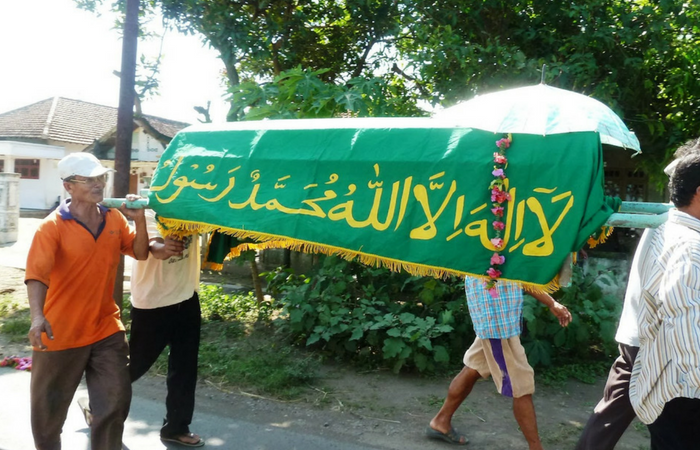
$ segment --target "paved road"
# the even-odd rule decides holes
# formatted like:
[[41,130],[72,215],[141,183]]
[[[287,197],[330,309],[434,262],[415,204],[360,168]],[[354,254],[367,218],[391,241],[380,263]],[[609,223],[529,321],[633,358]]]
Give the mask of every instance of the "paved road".
[[[337,441],[332,437],[315,435],[287,429],[285,423],[274,423],[248,422],[243,418],[230,418],[224,410],[220,415],[197,410],[191,428],[206,438],[206,448],[229,450],[375,450],[378,448]],[[9,368],[0,368],[0,446],[0,450],[30,450],[34,448],[30,429],[29,390],[30,374]],[[174,444],[164,445],[159,438],[160,419],[164,414],[164,386],[157,399],[146,398],[148,392],[152,393],[152,389],[139,389],[140,381],[135,383],[130,415],[126,423],[124,438],[124,450],[151,450],[185,448]],[[21,218],[18,242],[0,246],[0,265],[9,267],[24,268],[28,249],[40,219]],[[62,435],[64,450],[89,450],[89,430],[86,426],[79,408],[75,400],[71,405]],[[86,388],[82,383],[75,397],[87,396]],[[145,392],[143,396],[139,395],[139,391]]]
[[32,239],[37,228],[42,219],[28,218],[19,218],[18,242],[10,243],[0,245],[0,265],[7,267],[12,267],[24,269],[26,266],[26,258]]
[[[203,448],[234,450],[376,450],[376,448],[335,441],[328,438],[286,430],[283,424],[258,424],[197,411],[191,428],[206,438],[207,445]],[[0,368],[0,390],[2,397],[0,404],[0,421],[3,430],[0,434],[0,450],[30,450],[34,449],[29,422],[29,388],[30,374],[8,368]],[[155,419],[163,416],[164,410],[163,402],[140,397],[136,394],[132,400],[131,412],[126,424],[124,436],[124,450],[141,450],[182,449],[183,447],[172,444],[165,445],[159,439],[159,424]],[[74,400],[71,406],[62,433],[63,450],[89,450],[89,430],[86,426],[79,408]],[[82,384],[75,397],[88,395]]]

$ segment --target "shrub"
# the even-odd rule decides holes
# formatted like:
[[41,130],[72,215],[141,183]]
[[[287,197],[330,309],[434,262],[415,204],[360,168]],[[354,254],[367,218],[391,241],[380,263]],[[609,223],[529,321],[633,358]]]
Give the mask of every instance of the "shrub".
[[555,317],[543,306],[532,297],[526,296],[523,314],[525,325],[522,341],[531,366],[549,366],[555,363],[562,363],[572,361],[592,361],[615,355],[617,345],[614,338],[618,321],[621,312],[622,300],[604,293],[595,281],[610,285],[613,279],[606,272],[584,274],[580,267],[575,265],[572,276],[572,284],[554,294],[555,298],[569,309],[572,315],[572,321],[567,328],[560,327]]
[[[320,350],[339,359],[372,365],[389,365],[394,371],[415,368],[422,372],[432,372],[461,362],[463,354],[474,335],[464,296],[461,278],[451,278],[445,281],[426,277],[417,277],[364,266],[327,256],[309,277],[295,277],[287,271],[268,275],[268,280],[277,279],[274,289],[281,297],[283,327],[289,330],[296,343]],[[534,298],[526,295],[523,311],[524,320],[522,341],[532,366],[569,365],[601,360],[616,353],[614,337],[621,306],[621,300],[605,294],[595,281],[610,284],[613,279],[606,273],[584,275],[580,267],[575,267],[572,276],[572,285],[557,292],[554,297],[568,307],[574,319],[567,328],[561,328],[554,316]]]
[[201,284],[199,294],[203,320],[208,321],[235,321],[247,319],[257,316],[257,320],[266,320],[270,317],[273,307],[270,301],[265,301],[259,305],[257,300],[253,293],[243,294],[225,294],[221,285],[213,285]]
[[404,368],[416,368],[420,371],[432,371],[449,366],[450,361],[461,360],[466,342],[474,337],[464,298],[461,280],[453,277],[445,281],[423,277],[413,277],[405,273],[394,273],[382,268],[371,268],[335,257],[325,257],[309,278],[281,289],[283,327],[288,329],[296,342],[320,350],[337,358],[372,365],[389,365],[395,373]]

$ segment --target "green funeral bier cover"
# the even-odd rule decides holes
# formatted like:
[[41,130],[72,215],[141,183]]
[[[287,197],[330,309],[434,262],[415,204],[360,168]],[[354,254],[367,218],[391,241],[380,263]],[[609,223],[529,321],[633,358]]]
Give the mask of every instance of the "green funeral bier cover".
[[[491,191],[496,143],[503,135],[474,129],[446,126],[433,119],[379,119],[373,118],[257,121],[189,127],[178,133],[161,157],[150,188],[149,202],[168,231],[180,235],[217,230],[255,243],[242,244],[242,248],[286,248],[358,258],[363,262],[435,277],[448,274],[484,276],[495,249],[490,240],[494,236]],[[569,253],[579,250],[613,212],[604,199],[602,152],[597,132],[540,135],[513,134],[507,151],[506,181],[511,200],[505,204],[503,239],[503,278],[528,286],[550,291],[557,287],[557,272]]]

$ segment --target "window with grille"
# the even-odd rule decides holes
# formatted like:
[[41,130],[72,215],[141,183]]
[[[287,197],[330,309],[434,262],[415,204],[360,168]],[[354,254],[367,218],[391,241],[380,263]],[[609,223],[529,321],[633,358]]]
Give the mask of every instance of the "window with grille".
[[647,197],[648,176],[643,171],[630,168],[605,168],[605,195],[612,196],[616,196],[624,201],[643,202]]
[[40,161],[37,159],[15,159],[15,173],[19,173],[21,175],[20,179],[39,179],[39,175]]

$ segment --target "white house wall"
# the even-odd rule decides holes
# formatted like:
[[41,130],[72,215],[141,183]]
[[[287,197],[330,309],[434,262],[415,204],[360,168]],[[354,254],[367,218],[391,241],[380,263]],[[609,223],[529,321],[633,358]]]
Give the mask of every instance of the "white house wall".
[[4,161],[4,172],[13,173],[15,169],[15,159],[39,159],[39,179],[19,179],[19,186],[20,208],[25,209],[51,209],[63,192],[62,184],[57,169],[57,162],[68,152],[63,147],[12,141],[0,141],[0,156]]
[[76,152],[82,151],[86,148],[86,144],[81,144],[65,142],[52,140],[49,140],[48,143],[49,145],[58,146],[65,149],[65,155]]
[[[165,147],[157,140],[144,132],[142,128],[138,128],[132,135],[132,140],[131,159],[132,163],[136,161],[157,162],[164,151]],[[106,152],[106,157],[109,159],[115,159],[115,148],[113,147]]]
[[[138,128],[132,135],[131,168],[131,175],[138,175],[137,193],[144,189],[148,189],[156,166],[165,149],[165,147],[156,139],[144,132],[142,128]],[[113,167],[113,160],[115,156],[115,151],[114,147],[107,151],[106,156],[109,159],[101,162],[106,166]],[[111,197],[111,186],[109,183],[105,192],[105,197]]]
[[63,191],[62,183],[58,174],[57,165],[58,160],[40,159],[39,179],[19,179],[20,207],[23,209],[36,209],[43,210],[53,208],[60,197]]
[[164,151],[164,146],[156,139],[144,132],[140,127],[134,134],[134,137],[132,147],[132,160],[147,161],[152,161],[154,162],[159,160]]
[[34,159],[51,158],[59,160],[67,153],[63,147],[50,145],[28,143],[13,141],[0,141],[0,157],[4,157],[8,156],[20,159]]

